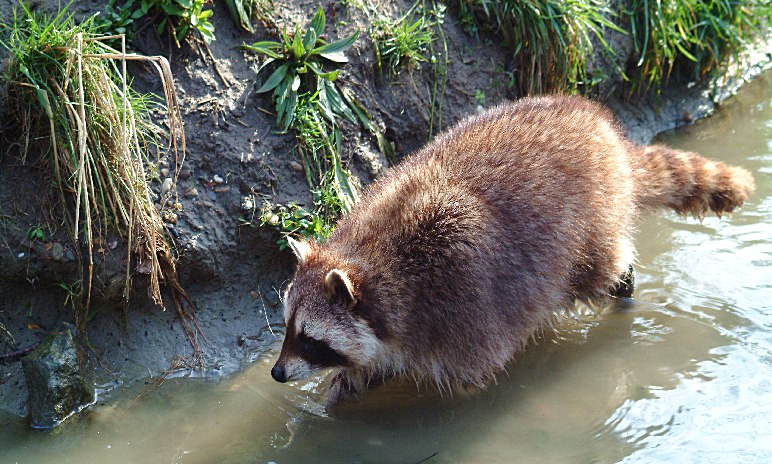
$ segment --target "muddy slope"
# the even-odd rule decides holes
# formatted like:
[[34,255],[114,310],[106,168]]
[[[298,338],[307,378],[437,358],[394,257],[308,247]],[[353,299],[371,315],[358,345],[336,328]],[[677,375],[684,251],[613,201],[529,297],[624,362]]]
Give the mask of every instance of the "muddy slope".
[[[177,49],[147,27],[132,46],[138,53],[167,55],[172,65],[184,118],[188,149],[176,188],[183,207],[176,224],[169,226],[179,252],[179,278],[196,303],[201,327],[206,337],[207,368],[202,375],[224,375],[262,354],[275,340],[269,324],[279,325],[281,317],[278,291],[290,276],[294,262],[289,252],[278,252],[275,231],[255,227],[255,211],[244,207],[247,198],[259,208],[263,200],[311,202],[303,172],[293,171],[293,137],[274,133],[269,96],[254,94],[254,68],[260,63],[237,48],[242,43],[270,38],[270,32],[259,27],[254,35],[235,29],[225,7],[216,1],[214,19],[217,40],[210,45],[219,75],[208,55],[188,47]],[[26,165],[18,161],[18,144],[4,115],[0,159],[0,320],[11,333],[0,338],[0,353],[34,343],[59,319],[69,319],[64,288],[78,277],[73,243],[53,220],[49,183],[36,161],[39,154],[31,153]],[[170,305],[166,309],[153,305],[143,289],[142,275],[135,279],[135,296],[127,309],[116,303],[124,270],[124,247],[115,237],[108,237],[98,256],[95,313],[88,329],[99,371],[99,381],[108,391],[116,385],[147,381],[182,363],[192,352]],[[427,141],[433,76],[431,69],[406,71],[393,79],[375,71],[372,45],[365,33],[347,54],[351,60],[340,79],[372,113],[401,158]],[[442,112],[443,128],[478,110],[477,90],[483,93],[488,106],[509,98],[501,70],[507,67],[507,53],[487,39],[477,40],[464,32],[450,12],[443,26],[449,52],[446,90]],[[714,106],[712,97],[699,87],[671,89],[654,102],[611,102],[635,141],[646,142],[656,133],[708,114]],[[339,2],[276,1],[276,14],[289,26],[308,21],[319,3],[328,15],[328,37],[338,37],[366,27],[362,12],[346,10]],[[370,135],[349,126],[343,156],[363,186],[371,181],[388,166]],[[19,363],[0,365],[0,413],[25,414],[26,391]],[[135,64],[129,69],[141,91],[161,92],[151,70]],[[102,2],[76,2],[76,13],[82,17],[98,11]],[[383,10],[396,16],[412,4],[404,2],[382,2]],[[16,1],[0,0],[0,17],[7,20]],[[40,226],[44,231],[44,239],[28,239],[30,231]],[[173,159],[160,166],[173,172],[178,166]],[[55,7],[58,2],[45,0],[42,7]],[[757,59],[769,61],[769,56],[762,53]]]

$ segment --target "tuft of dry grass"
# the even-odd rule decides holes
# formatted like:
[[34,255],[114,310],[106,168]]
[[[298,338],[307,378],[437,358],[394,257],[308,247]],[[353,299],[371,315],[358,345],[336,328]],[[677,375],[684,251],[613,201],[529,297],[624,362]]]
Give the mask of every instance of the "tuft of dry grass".
[[[4,77],[8,84],[8,106],[23,128],[24,147],[22,159],[33,142],[41,142],[49,147],[47,157],[53,184],[61,197],[63,220],[71,231],[81,263],[82,283],[74,301],[74,317],[77,327],[85,331],[91,303],[95,246],[109,231],[119,234],[128,244],[124,293],[124,301],[129,300],[132,276],[137,272],[149,275],[149,293],[155,302],[162,306],[161,285],[165,283],[170,287],[181,322],[193,345],[197,362],[201,364],[201,352],[196,341],[200,332],[196,324],[194,305],[177,280],[175,259],[156,200],[162,206],[174,191],[173,187],[159,199],[150,188],[150,166],[156,166],[161,156],[172,155],[178,170],[184,161],[185,138],[169,63],[162,56],[143,56],[126,53],[124,36],[98,36],[90,20],[78,25],[64,9],[54,17],[33,13],[23,3],[21,14],[14,12],[13,23],[5,26],[9,38],[2,44],[10,51],[11,59]],[[165,106],[149,95],[142,95],[132,90],[126,68],[127,61],[141,61],[154,67],[163,86]],[[151,111],[165,110],[168,132],[152,120]],[[121,50],[110,47],[108,41],[120,40]],[[169,141],[165,144],[160,143],[165,132]],[[85,260],[79,251],[86,250]]]

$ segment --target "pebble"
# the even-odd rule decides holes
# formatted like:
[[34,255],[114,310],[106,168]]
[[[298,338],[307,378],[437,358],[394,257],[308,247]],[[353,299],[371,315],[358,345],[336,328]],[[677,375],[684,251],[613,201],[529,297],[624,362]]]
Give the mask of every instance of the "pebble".
[[186,167],[184,167],[180,169],[179,173],[179,177],[183,179],[188,179],[192,176],[192,172],[190,168]]
[[173,182],[172,178],[166,177],[163,182],[162,185],[162,191],[163,193],[167,193],[171,191],[173,187]]
[[214,190],[217,193],[225,193],[229,191],[230,190],[230,186],[222,186],[218,187],[215,187]]
[[265,293],[265,297],[270,306],[274,306],[278,305],[279,301],[279,296],[277,292],[273,289],[270,290]]
[[290,161],[289,164],[290,168],[295,171],[298,172],[302,172],[303,170],[303,166],[299,163],[296,161]]
[[170,211],[165,211],[162,215],[162,219],[166,222],[172,224],[176,224],[178,219],[178,215]]
[[161,176],[164,177],[168,177],[169,175],[169,169],[167,168],[161,168],[160,171]]
[[194,187],[192,188],[191,188],[186,191],[186,195],[190,197],[194,197],[198,195],[198,189]]
[[213,191],[209,190],[208,192],[207,190],[207,195],[210,200],[215,201],[217,200],[217,194]]
[[174,202],[172,206],[175,210],[180,211],[184,210],[183,209],[183,205],[179,202]]
[[224,179],[220,176],[216,174],[213,177],[213,181],[216,183],[220,184],[224,182]]
[[241,206],[242,210],[247,211],[251,211],[255,209],[255,206],[254,197],[251,195],[247,196],[242,197],[241,202]]
[[54,243],[51,250],[51,254],[53,259],[59,261],[61,261],[64,257],[64,247],[59,243]]

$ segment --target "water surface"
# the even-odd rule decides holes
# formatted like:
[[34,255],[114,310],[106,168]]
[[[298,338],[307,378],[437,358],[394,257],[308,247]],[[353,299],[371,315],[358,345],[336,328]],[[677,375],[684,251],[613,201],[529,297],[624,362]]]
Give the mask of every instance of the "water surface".
[[269,352],[239,374],[217,382],[186,378],[171,379],[140,397],[95,407],[55,432],[29,431],[24,421],[0,422],[0,463],[95,462],[178,463],[351,462],[374,463],[527,462],[598,463],[615,462],[772,462],[772,77],[769,73],[746,87],[710,119],[662,137],[663,142],[752,170],[758,189],[744,208],[731,219],[684,220],[672,214],[645,217],[637,235],[638,257],[635,302],[624,308],[610,308],[597,315],[585,310],[530,347],[497,383],[476,396],[443,397],[426,387],[417,393],[414,385],[392,385],[366,395],[362,402],[346,405],[335,418],[322,417],[317,402],[323,392],[319,379],[288,385],[273,383],[268,372],[276,352]]

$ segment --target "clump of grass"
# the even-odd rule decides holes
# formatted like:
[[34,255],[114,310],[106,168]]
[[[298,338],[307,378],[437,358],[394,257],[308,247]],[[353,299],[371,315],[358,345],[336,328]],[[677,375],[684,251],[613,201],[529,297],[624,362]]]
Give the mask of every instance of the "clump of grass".
[[[369,35],[375,44],[376,60],[379,69],[386,67],[392,76],[398,74],[400,69],[429,62],[434,75],[430,98],[428,139],[431,139],[434,134],[442,130],[442,107],[444,98],[449,60],[447,43],[443,28],[446,6],[435,0],[429,3],[425,0],[417,0],[406,13],[396,20],[382,13],[374,3],[368,0],[346,0],[342,2],[349,8],[356,8],[363,12],[371,24]],[[394,161],[393,149],[391,155],[382,150],[390,161]],[[435,48],[435,43],[441,44],[441,48]]]
[[376,60],[379,69],[387,69],[390,74],[397,74],[400,68],[414,66],[419,67],[421,63],[427,61],[426,54],[432,41],[435,39],[433,25],[430,18],[424,14],[415,14],[420,2],[416,2],[405,14],[395,21],[381,15],[376,16],[371,33],[371,37],[375,42]]
[[7,103],[12,115],[20,122],[24,141],[41,141],[48,149],[45,157],[53,184],[61,197],[62,215],[72,234],[80,260],[81,244],[87,249],[86,275],[81,276],[77,297],[73,297],[75,323],[85,332],[91,299],[94,265],[94,245],[112,231],[123,237],[128,245],[124,297],[128,301],[133,268],[149,275],[150,284],[149,293],[158,304],[163,304],[159,286],[163,282],[171,287],[181,320],[196,349],[192,302],[177,281],[175,261],[159,211],[155,207],[155,196],[150,188],[147,166],[158,164],[149,155],[153,150],[159,158],[166,150],[159,139],[165,131],[151,119],[150,112],[162,107],[156,98],[139,94],[131,89],[126,70],[127,60],[145,61],[157,69],[163,86],[168,113],[169,147],[179,169],[184,157],[184,135],[169,65],[165,58],[134,55],[125,53],[125,39],[120,37],[123,46],[120,52],[104,43],[111,37],[98,37],[96,26],[90,20],[78,25],[65,9],[53,17],[34,13],[23,3],[21,14],[14,10],[12,23],[4,26],[9,36],[2,44],[11,54],[4,78],[8,85]]
[[634,0],[630,6],[630,32],[639,58],[634,69],[628,70],[632,79],[633,89],[644,92],[654,88],[658,90],[666,83],[674,69],[684,73],[686,78],[698,80],[708,76],[717,77],[726,70],[726,64],[768,28],[772,17],[772,5],[769,1],[703,0],[664,2],[645,0]]
[[512,49],[514,66],[517,79],[517,89],[520,95],[560,91],[572,91],[590,86],[593,81],[586,65],[593,52],[592,38],[594,35],[608,53],[614,53],[602,35],[605,28],[619,29],[610,19],[613,14],[607,2],[603,0],[537,0],[531,1],[509,0],[496,1],[488,0],[460,0],[465,17],[482,17],[487,20],[481,26],[500,34],[507,46]]

